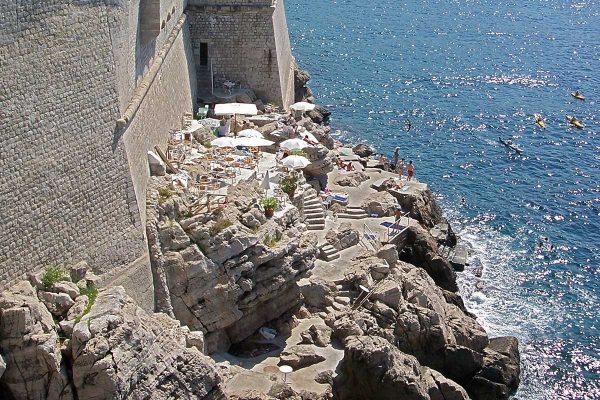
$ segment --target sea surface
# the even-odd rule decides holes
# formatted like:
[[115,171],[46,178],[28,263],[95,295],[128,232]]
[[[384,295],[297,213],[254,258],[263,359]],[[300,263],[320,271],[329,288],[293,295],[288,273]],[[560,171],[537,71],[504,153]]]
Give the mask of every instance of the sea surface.
[[[455,230],[472,249],[469,267],[459,276],[463,296],[491,336],[513,335],[521,339],[522,382],[515,399],[600,399],[600,1],[532,0],[525,1],[467,0],[380,0],[376,1],[288,0],[286,5],[291,39],[297,62],[312,74],[311,86],[318,102],[332,110],[331,126],[345,141],[369,143],[388,156],[399,145],[402,157],[415,163],[415,175],[436,191]],[[525,150],[521,157],[499,143],[499,137],[512,139]],[[582,131],[566,125],[565,114],[575,114],[586,126]],[[534,124],[533,113],[543,114],[548,127],[544,130]],[[576,100],[569,93],[578,88],[586,97],[585,101]]]

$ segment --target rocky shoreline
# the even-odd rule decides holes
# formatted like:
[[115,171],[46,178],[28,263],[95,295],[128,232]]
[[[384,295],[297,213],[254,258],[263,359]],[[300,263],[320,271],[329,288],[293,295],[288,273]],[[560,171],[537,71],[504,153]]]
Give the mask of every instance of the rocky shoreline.
[[[416,181],[393,185],[394,174],[368,166],[346,174],[333,167],[343,145],[332,140],[322,112],[314,112],[297,122],[321,143],[305,152],[311,162],[294,197],[271,218],[266,218],[259,202],[264,195],[257,176],[228,187],[226,203],[211,212],[201,212],[193,196],[182,188],[172,187],[172,175],[154,176],[147,195],[147,234],[154,280],[156,313],[150,315],[137,306],[121,286],[97,289],[98,278],[83,263],[70,267],[68,275],[49,283],[45,274],[34,274],[0,295],[0,397],[10,399],[142,398],[237,399],[507,399],[519,384],[520,367],[518,341],[512,337],[491,338],[465,307],[456,283],[456,272],[443,249],[455,248],[457,240],[428,186]],[[327,176],[329,189],[347,192],[350,202],[331,206],[332,216],[312,226],[320,176]],[[243,127],[254,128],[276,143],[287,138],[277,130],[277,123],[248,119]],[[297,100],[311,99],[307,73],[296,73]],[[404,210],[401,233],[389,235],[389,224],[395,221],[397,208]],[[210,133],[201,129],[193,134],[205,146]],[[288,376],[278,371],[282,364],[294,369]],[[377,246],[371,246],[368,231],[377,235]]]

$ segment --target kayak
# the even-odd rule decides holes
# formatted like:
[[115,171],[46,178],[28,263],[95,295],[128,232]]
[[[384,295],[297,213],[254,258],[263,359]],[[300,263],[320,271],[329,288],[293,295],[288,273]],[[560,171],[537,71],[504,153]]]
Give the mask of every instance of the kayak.
[[577,99],[580,100],[585,100],[585,97],[581,94],[577,92],[571,92],[571,95]]
[[540,127],[545,129],[546,126],[542,116],[541,115],[536,113],[537,114],[534,114],[535,121]]
[[573,116],[567,115],[566,118],[569,123],[575,127],[579,129],[583,129],[585,127],[577,118]]
[[501,143],[504,145],[508,148],[514,151],[519,154],[520,154],[524,151],[521,148],[514,144],[510,141],[506,141],[499,137],[498,139],[500,143]]

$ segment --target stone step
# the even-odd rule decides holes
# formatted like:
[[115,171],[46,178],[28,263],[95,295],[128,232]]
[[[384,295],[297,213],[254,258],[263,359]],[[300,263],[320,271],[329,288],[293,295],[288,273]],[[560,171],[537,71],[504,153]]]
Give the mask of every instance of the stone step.
[[335,249],[331,244],[327,243],[326,243],[321,246],[320,245],[320,249],[326,251],[326,250]]
[[319,212],[324,213],[324,209],[321,207],[308,207],[310,208],[304,207],[304,211],[305,213],[310,212]]
[[316,205],[322,205],[322,203],[319,199],[315,198],[310,198],[312,199],[304,199],[304,204],[306,205],[310,204],[311,205],[315,204]]
[[353,292],[348,290],[338,290],[338,292],[337,292],[340,297],[348,297],[350,300],[350,298],[353,294]]
[[325,229],[325,225],[323,224],[319,225],[308,225],[308,230],[323,230]]
[[359,207],[346,207],[345,213],[350,214],[366,214],[365,210],[363,208]]
[[368,214],[364,213],[365,214],[352,214],[342,213],[338,213],[337,216],[338,218],[347,219],[363,219],[368,217]]
[[339,251],[337,249],[333,248],[325,250],[323,248],[322,251],[325,255],[330,256],[331,256],[338,253]]
[[338,303],[339,302],[334,301],[331,307],[336,310],[339,311],[343,311],[346,307],[346,305]]
[[332,261],[341,257],[340,256],[338,253],[334,253],[336,254],[327,255],[327,254],[323,257],[325,261]]
[[312,193],[313,194],[306,195],[304,198],[305,203],[307,201],[314,200],[318,200],[318,196],[316,194]]
[[310,215],[318,215],[323,216],[326,214],[322,211],[324,210],[310,210],[306,211],[305,209],[304,215],[308,217]]
[[323,218],[312,218],[310,219],[306,219],[305,222],[306,223],[310,225],[324,225],[325,223],[325,219]]

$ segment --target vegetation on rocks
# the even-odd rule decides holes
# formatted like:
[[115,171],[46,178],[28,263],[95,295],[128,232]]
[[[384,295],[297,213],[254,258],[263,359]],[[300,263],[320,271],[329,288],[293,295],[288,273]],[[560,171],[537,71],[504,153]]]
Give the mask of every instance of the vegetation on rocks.
[[272,197],[264,197],[260,202],[261,206],[266,210],[274,210],[279,206],[279,202],[276,198]]
[[228,227],[232,225],[232,222],[228,219],[223,218],[216,220],[214,224],[210,229],[210,232],[212,236],[216,235],[221,232]]
[[62,281],[70,281],[69,273],[67,271],[64,267],[51,265],[52,266],[48,266],[42,276],[42,283],[46,289],[50,289],[55,283]]

